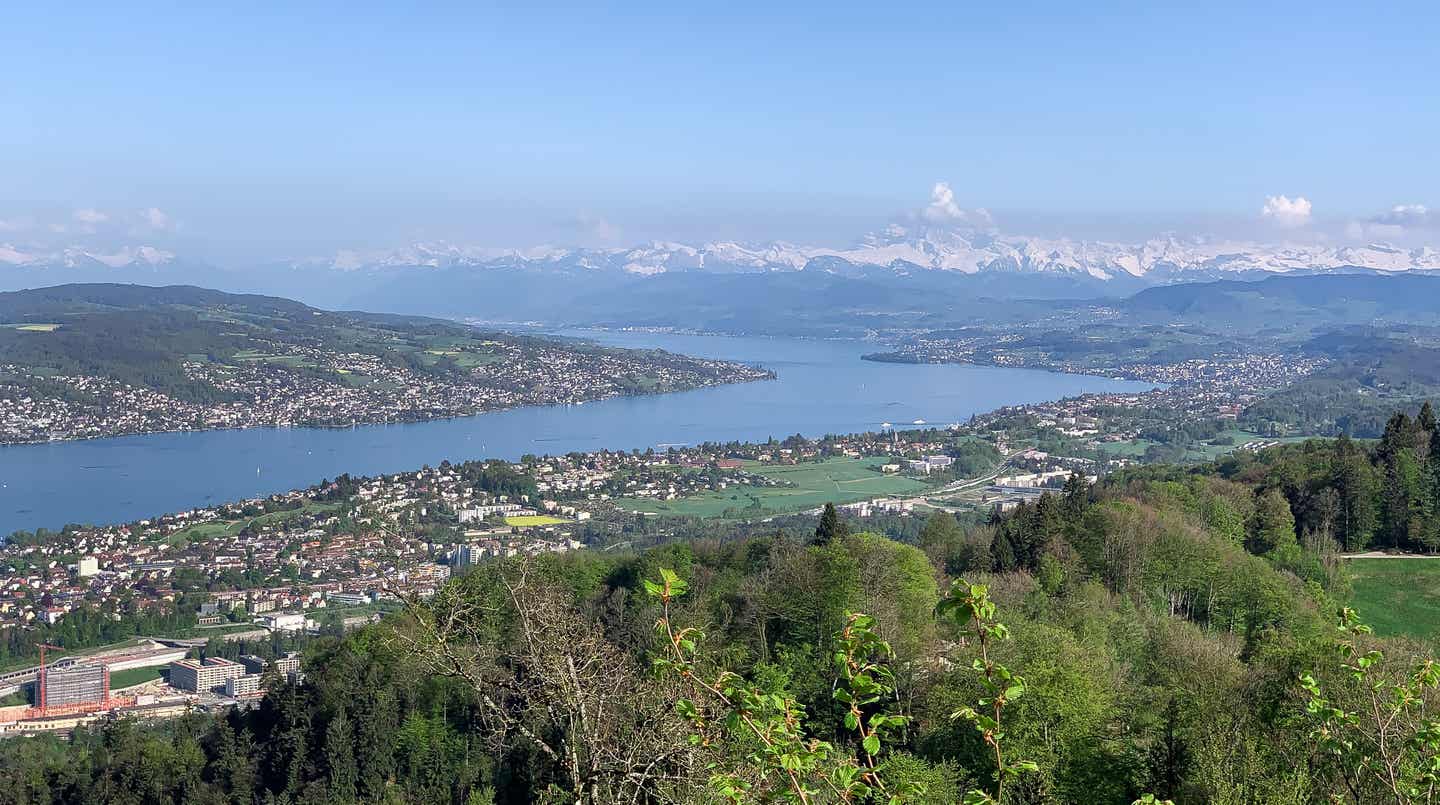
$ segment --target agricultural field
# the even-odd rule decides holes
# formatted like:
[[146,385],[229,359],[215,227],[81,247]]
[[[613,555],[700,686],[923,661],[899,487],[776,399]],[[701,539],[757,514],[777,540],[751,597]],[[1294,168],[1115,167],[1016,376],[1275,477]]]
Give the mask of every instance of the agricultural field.
[[753,462],[746,462],[746,470],[786,483],[778,487],[740,486],[670,501],[636,498],[619,499],[615,502],[622,508],[638,512],[709,518],[741,518],[798,512],[822,506],[827,502],[840,504],[886,496],[919,494],[929,487],[919,480],[882,473],[878,467],[891,461],[885,458],[831,458],[824,461],[794,465],[775,465]]
[[504,518],[505,524],[512,527],[531,527],[553,525],[569,522],[569,521],[561,518],[545,515],[520,515],[518,516],[508,516]]
[[1440,637],[1440,558],[1408,557],[1404,558],[1358,558],[1345,561],[1351,573],[1353,592],[1351,604],[1362,620],[1383,636],[1403,635],[1427,639]]

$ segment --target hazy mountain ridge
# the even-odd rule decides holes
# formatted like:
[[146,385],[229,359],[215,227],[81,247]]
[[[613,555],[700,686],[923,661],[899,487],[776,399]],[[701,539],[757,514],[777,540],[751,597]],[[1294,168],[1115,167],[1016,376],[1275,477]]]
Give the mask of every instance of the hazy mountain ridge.
[[[352,275],[410,268],[439,268],[579,270],[646,276],[681,272],[730,273],[817,271],[841,274],[884,272],[900,274],[928,270],[980,273],[1057,274],[1105,281],[1140,279],[1149,284],[1215,279],[1260,271],[1268,274],[1361,268],[1390,272],[1440,270],[1440,252],[1429,246],[1407,248],[1384,244],[1282,243],[1278,244],[1200,237],[1162,236],[1138,243],[1013,236],[983,230],[896,224],[843,248],[801,245],[780,241],[757,244],[723,241],[693,244],[659,241],[623,248],[569,248],[542,246],[526,249],[494,249],[442,242],[417,242],[401,248],[372,251],[341,250],[331,257],[274,261],[267,271],[328,269]],[[0,244],[0,265],[34,270],[158,268],[184,261],[174,253],[152,246],[44,250]]]
[[542,247],[526,250],[479,249],[442,243],[418,243],[402,249],[369,253],[343,252],[328,261],[311,261],[306,264],[350,271],[399,267],[521,267],[608,270],[643,276],[680,272],[724,273],[816,270],[842,273],[882,268],[901,274],[914,270],[946,270],[970,274],[997,272],[1070,274],[1104,280],[1143,278],[1159,283],[1253,272],[1282,273],[1353,268],[1389,271],[1440,270],[1440,252],[1431,247],[1402,248],[1382,243],[1348,245],[1292,243],[1273,245],[1223,239],[1162,237],[1135,244],[1097,241],[1006,236],[981,231],[894,225],[847,248],[806,246],[783,242],[752,244],[724,241],[695,245],[659,241],[629,248],[577,249]]

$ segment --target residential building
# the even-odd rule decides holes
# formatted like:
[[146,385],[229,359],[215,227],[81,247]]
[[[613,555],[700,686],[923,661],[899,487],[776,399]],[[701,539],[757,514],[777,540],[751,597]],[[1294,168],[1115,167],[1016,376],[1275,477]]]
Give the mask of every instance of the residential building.
[[297,652],[289,652],[285,656],[275,659],[274,664],[278,672],[294,681],[298,681],[298,677],[301,667],[301,655]]
[[193,692],[210,692],[223,687],[226,681],[244,675],[245,665],[222,658],[205,658],[204,660],[186,659],[175,662],[170,665],[169,685],[178,689]]
[[262,677],[258,674],[251,673],[227,679],[224,684],[224,692],[227,697],[234,698],[258,694],[261,690],[260,682]]

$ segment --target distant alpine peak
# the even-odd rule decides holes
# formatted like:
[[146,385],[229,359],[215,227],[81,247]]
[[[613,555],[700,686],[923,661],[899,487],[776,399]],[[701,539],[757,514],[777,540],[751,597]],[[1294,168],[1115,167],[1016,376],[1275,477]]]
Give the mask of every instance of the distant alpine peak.
[[149,245],[128,246],[109,248],[93,248],[74,246],[56,249],[42,249],[0,242],[0,264],[21,267],[51,267],[68,268],[105,267],[115,269],[131,267],[161,267],[177,259],[174,253]]

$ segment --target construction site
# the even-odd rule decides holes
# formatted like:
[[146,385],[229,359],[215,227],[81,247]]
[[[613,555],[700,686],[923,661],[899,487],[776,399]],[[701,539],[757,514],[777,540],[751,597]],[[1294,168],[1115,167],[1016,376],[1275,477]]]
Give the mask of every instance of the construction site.
[[185,659],[190,647],[158,641],[138,641],[134,644],[86,655],[50,660],[62,648],[47,644],[40,644],[40,663],[33,667],[0,675],[0,696],[29,692],[31,703],[0,708],[0,736],[47,731],[67,731],[81,724],[114,714],[125,714],[145,718],[181,715],[197,703],[189,697],[171,691],[159,678],[112,690],[112,672],[163,667]]

